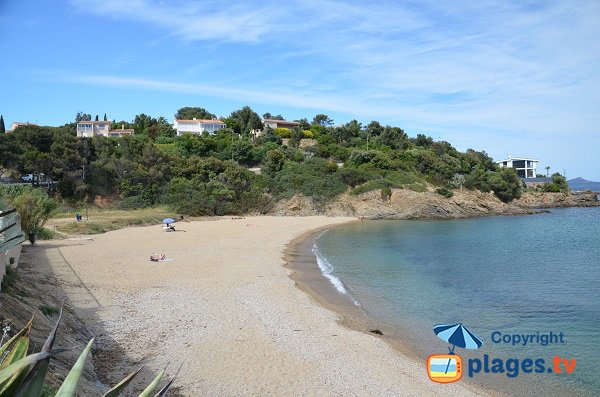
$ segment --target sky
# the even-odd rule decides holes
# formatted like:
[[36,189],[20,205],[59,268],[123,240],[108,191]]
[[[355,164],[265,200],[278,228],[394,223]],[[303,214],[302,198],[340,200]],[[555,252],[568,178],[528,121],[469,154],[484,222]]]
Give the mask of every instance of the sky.
[[449,142],[462,151],[468,148],[485,151],[498,161],[508,156],[539,158],[538,173],[566,171],[566,176],[600,180],[600,1],[510,1],[439,1],[435,0],[405,1],[263,0],[228,2],[217,1],[159,0],[0,0],[0,85],[2,92],[0,111],[8,128],[13,120],[58,126],[73,121],[79,111],[116,120],[131,120],[140,112],[172,121],[174,113],[183,106],[200,106],[221,117],[248,104],[260,115],[269,112],[292,120],[326,113],[337,125],[355,119],[365,124],[373,120],[402,128],[411,136],[421,133]]

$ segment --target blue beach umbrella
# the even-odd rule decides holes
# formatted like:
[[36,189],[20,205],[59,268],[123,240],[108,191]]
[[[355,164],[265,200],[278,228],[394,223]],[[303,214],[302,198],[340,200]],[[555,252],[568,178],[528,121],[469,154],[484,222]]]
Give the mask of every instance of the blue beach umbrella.
[[456,346],[468,349],[477,349],[482,346],[483,343],[481,339],[474,334],[466,327],[460,323],[458,324],[443,324],[435,325],[433,329],[436,335],[441,339],[453,345],[450,353],[453,354],[454,349]]
[[173,223],[176,221],[172,218],[166,218],[162,220],[162,223],[169,224]]
[[[474,334],[461,323],[457,324],[443,324],[435,325],[433,329],[435,334],[441,339],[452,344],[452,349],[449,348],[449,354],[454,354],[454,349],[456,346],[468,349],[477,349],[482,346],[483,343],[481,339]],[[446,369],[447,374],[451,359],[449,359]]]

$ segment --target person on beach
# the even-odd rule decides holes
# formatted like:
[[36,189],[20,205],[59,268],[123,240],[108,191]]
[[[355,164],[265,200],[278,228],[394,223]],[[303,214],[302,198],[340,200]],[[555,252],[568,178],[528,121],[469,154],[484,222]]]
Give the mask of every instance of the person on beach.
[[155,253],[154,253],[150,256],[150,260],[156,262],[161,261],[166,259],[166,255],[163,253],[159,255]]

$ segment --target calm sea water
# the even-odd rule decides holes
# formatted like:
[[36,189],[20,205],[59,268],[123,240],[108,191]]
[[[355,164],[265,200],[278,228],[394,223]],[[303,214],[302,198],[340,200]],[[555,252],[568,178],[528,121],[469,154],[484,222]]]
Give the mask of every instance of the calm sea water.
[[[513,217],[498,217],[445,221],[377,221],[351,224],[331,229],[318,239],[315,246],[319,264],[339,291],[364,308],[368,314],[393,327],[420,356],[446,353],[448,344],[438,339],[431,329],[436,324],[462,322],[485,342],[478,351],[456,349],[461,356],[483,359],[485,353],[491,358],[511,359],[544,358],[548,368],[554,355],[577,360],[573,374],[519,374],[518,379],[497,375],[495,383],[528,382],[568,388],[575,394],[600,395],[600,212],[600,208],[556,209],[547,214]],[[503,335],[563,333],[564,344],[529,343],[525,346],[491,342],[495,330]],[[479,374],[472,379],[485,382],[486,374]]]

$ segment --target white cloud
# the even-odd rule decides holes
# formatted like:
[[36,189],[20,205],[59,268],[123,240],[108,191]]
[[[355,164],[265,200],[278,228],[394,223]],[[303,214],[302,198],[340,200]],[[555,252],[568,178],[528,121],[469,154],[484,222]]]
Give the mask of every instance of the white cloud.
[[230,42],[255,42],[268,31],[269,27],[278,14],[276,7],[251,7],[240,5],[223,5],[222,3],[209,1],[200,3],[196,2],[160,2],[149,0],[134,0],[125,2],[118,0],[71,0],[80,12],[90,13],[109,18],[121,20],[130,20],[142,23],[148,23],[166,29],[173,35],[189,41],[202,40],[214,40]]
[[[388,120],[402,120],[415,126],[456,131],[485,131],[489,134],[528,134],[533,140],[549,134],[557,136],[567,133],[589,134],[590,126],[600,125],[600,79],[597,72],[600,68],[600,3],[594,1],[533,3],[518,1],[409,2],[379,1],[296,0],[288,2],[262,1],[239,3],[137,0],[129,2],[114,0],[74,0],[78,10],[157,26],[184,41],[197,43],[200,48],[222,40],[243,49],[251,42],[257,61],[241,59],[235,72],[217,81],[229,81],[226,85],[183,84],[165,81],[163,77],[148,80],[105,76],[80,76],[79,81],[175,92],[196,92],[220,97],[332,111],[369,118],[381,117]],[[202,78],[211,73],[218,77],[219,63],[203,69]],[[223,66],[232,58],[223,56]],[[185,76],[194,82],[193,72]]]

